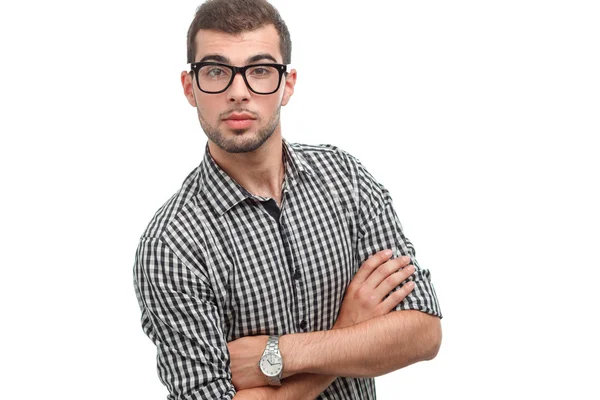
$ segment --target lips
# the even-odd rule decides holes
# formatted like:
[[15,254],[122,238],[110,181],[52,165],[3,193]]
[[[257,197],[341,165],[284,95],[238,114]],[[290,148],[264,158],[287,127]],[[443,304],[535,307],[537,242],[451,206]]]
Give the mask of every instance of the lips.
[[223,120],[230,127],[234,129],[244,129],[248,128],[252,125],[255,118],[253,118],[251,114],[245,113],[233,113]]
[[243,114],[230,114],[230,116],[226,118],[224,119],[226,120],[252,120],[256,119],[252,117],[252,115],[245,113],[241,113]]

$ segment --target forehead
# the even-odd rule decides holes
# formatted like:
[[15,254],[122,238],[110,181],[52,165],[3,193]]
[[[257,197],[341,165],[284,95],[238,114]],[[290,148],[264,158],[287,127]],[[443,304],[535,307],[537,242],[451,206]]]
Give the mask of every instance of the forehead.
[[198,61],[207,55],[212,55],[217,54],[228,58],[232,64],[239,65],[244,65],[247,59],[257,54],[268,54],[277,60],[278,64],[282,62],[282,58],[279,47],[279,38],[278,33],[274,26],[270,24],[252,31],[248,31],[233,35],[222,32],[210,30],[199,30],[195,37],[196,43],[196,53],[194,61]]

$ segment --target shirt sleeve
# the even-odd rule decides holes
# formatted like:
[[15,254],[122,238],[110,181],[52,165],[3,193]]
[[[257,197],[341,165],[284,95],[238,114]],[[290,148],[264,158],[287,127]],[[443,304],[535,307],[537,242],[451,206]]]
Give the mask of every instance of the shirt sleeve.
[[226,341],[221,326],[219,314],[214,294],[206,278],[193,273],[171,250],[166,243],[156,238],[142,238],[137,249],[134,268],[134,286],[141,313],[141,322],[143,331],[157,347],[157,367],[159,378],[169,391],[168,400],[223,399],[231,400],[236,392],[231,380],[230,360]]
[[410,280],[414,281],[415,286],[408,296],[396,306],[393,310],[418,310],[442,318],[440,307],[431,279],[430,270],[421,268],[415,257],[416,252],[414,246],[404,234],[402,226],[393,206],[393,202],[389,191],[371,175],[357,158],[342,150],[338,149],[342,154],[348,167],[354,187],[354,195],[356,204],[357,232],[357,242],[355,248],[355,255],[359,266],[374,254],[385,249],[393,249],[392,259],[408,254],[416,270],[410,278],[391,291],[393,292],[397,290]]

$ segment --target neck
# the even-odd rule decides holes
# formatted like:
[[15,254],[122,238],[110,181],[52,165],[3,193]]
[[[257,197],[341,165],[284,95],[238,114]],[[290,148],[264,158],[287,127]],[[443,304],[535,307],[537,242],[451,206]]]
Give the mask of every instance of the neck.
[[280,202],[281,190],[285,174],[283,159],[282,138],[280,131],[276,130],[267,141],[257,149],[251,152],[243,153],[228,153],[209,140],[208,145],[211,156],[219,167],[233,179],[252,194],[260,196],[273,198],[279,204]]

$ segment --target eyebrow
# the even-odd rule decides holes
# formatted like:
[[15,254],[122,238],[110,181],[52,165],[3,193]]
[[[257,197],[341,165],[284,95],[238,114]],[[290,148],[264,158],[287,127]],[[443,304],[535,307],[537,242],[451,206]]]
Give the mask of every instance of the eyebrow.
[[[275,63],[279,63],[274,57],[266,53],[262,53],[264,54],[259,54],[249,57],[246,61],[247,64],[253,63],[262,60],[269,60]],[[199,62],[209,61],[208,60],[225,63],[231,63],[230,59],[222,55],[218,54],[210,54],[204,56]]]

